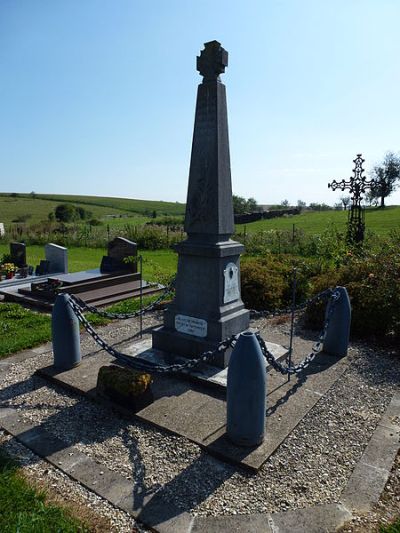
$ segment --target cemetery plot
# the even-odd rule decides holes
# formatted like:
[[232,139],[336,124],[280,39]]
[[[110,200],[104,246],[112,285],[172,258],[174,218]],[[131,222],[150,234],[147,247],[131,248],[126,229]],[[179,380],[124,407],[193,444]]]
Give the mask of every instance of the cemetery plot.
[[[51,309],[56,297],[60,293],[77,294],[83,301],[99,306],[103,306],[140,295],[151,295],[160,291],[163,287],[158,284],[152,284],[141,279],[141,274],[138,269],[137,247],[135,243],[123,238],[116,238],[108,244],[108,255],[103,257],[100,268],[68,274],[68,262],[67,249],[51,243],[45,246],[45,260],[41,260],[39,265],[36,269],[36,275],[18,277],[11,281],[0,285],[0,294],[4,295],[6,301],[19,302],[47,310]],[[24,243],[12,243],[10,247],[12,256],[16,261],[26,263],[26,251]]]

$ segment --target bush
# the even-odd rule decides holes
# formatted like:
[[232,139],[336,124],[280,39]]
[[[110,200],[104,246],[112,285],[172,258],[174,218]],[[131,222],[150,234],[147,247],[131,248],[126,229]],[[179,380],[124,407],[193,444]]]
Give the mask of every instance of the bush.
[[257,260],[251,260],[244,263],[241,268],[241,289],[242,297],[246,307],[259,310],[268,309],[274,309],[282,306],[283,296],[285,286],[283,278],[279,274],[268,269]]
[[[378,253],[365,255],[348,252],[346,262],[337,269],[333,269],[314,279],[314,291],[317,293],[329,287],[340,286],[345,286],[348,290],[352,308],[352,319],[351,332],[363,337],[381,337],[393,334],[396,338],[400,338],[400,253],[398,247],[391,240]],[[321,314],[316,305],[306,311],[307,325],[318,324],[318,318]]]
[[241,269],[241,283],[242,297],[247,307],[259,310],[267,309],[273,310],[290,306],[292,302],[294,275],[294,269],[296,269],[296,303],[300,303],[308,297],[311,291],[311,286],[310,279],[318,270],[318,266],[311,261],[307,262],[288,256],[279,259],[272,255],[262,258],[256,258],[243,262]]

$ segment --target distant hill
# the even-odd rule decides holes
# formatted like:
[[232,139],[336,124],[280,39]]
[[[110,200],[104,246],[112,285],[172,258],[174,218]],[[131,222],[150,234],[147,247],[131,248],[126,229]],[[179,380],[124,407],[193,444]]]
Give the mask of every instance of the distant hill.
[[106,219],[107,215],[138,216],[151,216],[155,210],[157,216],[164,215],[183,215],[185,211],[185,204],[169,202],[95,196],[44,194],[8,193],[0,193],[0,221],[8,224],[22,216],[30,216],[27,220],[28,223],[46,220],[48,215],[58,204],[67,202],[75,205],[84,207],[92,212],[94,217],[102,219]]

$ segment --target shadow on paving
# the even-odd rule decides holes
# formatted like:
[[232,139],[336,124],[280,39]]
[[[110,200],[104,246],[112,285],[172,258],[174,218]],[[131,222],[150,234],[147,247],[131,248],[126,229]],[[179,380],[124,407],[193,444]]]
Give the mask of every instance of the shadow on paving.
[[[17,406],[19,410],[28,412],[32,410],[60,410],[49,416],[36,426],[29,424],[29,428],[18,433],[17,439],[43,458],[49,457],[77,444],[88,445],[100,444],[114,437],[120,438],[126,450],[133,480],[128,505],[139,519],[152,526],[173,518],[199,504],[207,498],[234,473],[235,468],[220,468],[217,475],[210,477],[200,490],[192,484],[193,474],[200,468],[204,468],[204,461],[210,460],[204,452],[174,478],[163,485],[157,483],[146,487],[146,468],[140,451],[138,439],[127,428],[128,424],[153,432],[154,428],[143,422],[117,416],[113,410],[105,406],[91,405],[91,409],[85,409],[88,400],[80,401],[66,408],[64,404],[39,402],[32,404],[22,398]],[[57,388],[35,375],[26,380],[0,390],[0,408],[14,408],[18,397],[39,390],[45,386],[58,392]],[[62,394],[74,400],[78,398],[76,394],[63,390]],[[181,495],[178,506],[173,500],[177,495]],[[171,438],[169,434],[162,430],[155,430],[165,436]],[[40,439],[40,450],[35,449],[35,445]],[[119,475],[125,478],[128,473],[120,471]],[[89,484],[88,489],[96,491],[96,487]],[[76,476],[79,481],[79,463]],[[97,427],[99,431],[92,431]],[[60,468],[65,468],[64,464]]]
[[[162,451],[164,461],[176,461],[174,450],[176,442],[170,441],[177,438],[162,429],[156,429],[149,423],[119,416],[109,407],[90,402],[91,408],[87,408],[89,402],[81,399],[79,394],[63,390],[62,394],[78,403],[70,406],[56,402],[39,402],[35,404],[22,398],[20,402],[16,401],[19,397],[46,386],[58,393],[60,389],[37,376],[32,376],[23,382],[8,386],[0,391],[0,407],[4,408],[17,406],[21,411],[58,409],[57,413],[52,413],[38,426],[21,428],[17,438],[41,456],[48,457],[77,444],[90,445],[100,444],[114,437],[120,438],[127,452],[130,471],[119,470],[122,480],[129,484],[125,479],[127,475],[131,475],[134,481],[129,486],[128,507],[139,519],[152,526],[178,516],[203,502],[237,471],[244,471],[225,464],[221,467],[216,467],[217,461],[204,452],[199,451],[199,455],[186,468],[162,485],[153,483],[149,485],[145,478],[157,475],[157,472],[147,472],[134,431],[129,431],[128,425],[146,430],[146,440],[151,442],[151,433],[161,434],[167,440]],[[278,385],[270,387],[267,415],[272,421],[274,413],[284,406],[306,384],[308,379],[335,364],[339,359],[319,353],[310,366],[300,375],[292,378],[289,384],[281,375],[274,375],[269,385]],[[218,456],[219,442],[222,447],[233,446],[217,433],[212,445]],[[212,474],[198,486],[193,481],[198,475],[199,470],[204,473],[208,469]],[[188,382],[181,382],[176,391],[177,401],[181,402],[180,395],[189,389]],[[102,495],[90,482],[84,479],[83,483],[90,489]],[[34,449],[35,438],[41,441],[41,447],[39,452]],[[245,457],[249,452],[247,448],[237,451]],[[92,361],[87,360],[91,372],[95,371]],[[281,443],[277,441],[270,450],[274,449]],[[73,475],[80,481],[79,474]],[[107,481],[104,476],[103,485]],[[298,423],[294,420],[293,427]],[[64,462],[62,468],[66,468]]]

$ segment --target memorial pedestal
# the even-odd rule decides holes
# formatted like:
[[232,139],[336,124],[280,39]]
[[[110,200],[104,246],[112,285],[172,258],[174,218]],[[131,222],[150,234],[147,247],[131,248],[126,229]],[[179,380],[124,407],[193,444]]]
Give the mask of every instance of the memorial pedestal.
[[[249,328],[249,311],[245,309],[240,296],[240,252],[244,251],[241,244],[231,240],[214,243],[194,242],[189,239],[176,246],[179,256],[175,299],[164,313],[164,326],[153,332],[153,348],[171,352],[190,358],[196,357],[207,350],[213,350],[222,340]],[[228,351],[214,363],[223,368],[228,362],[230,351]]]

